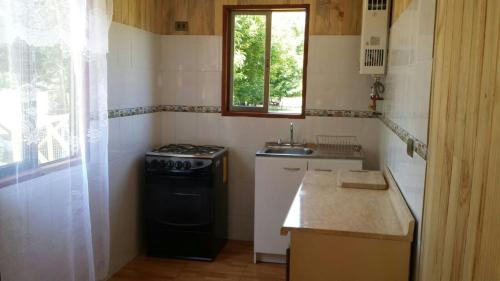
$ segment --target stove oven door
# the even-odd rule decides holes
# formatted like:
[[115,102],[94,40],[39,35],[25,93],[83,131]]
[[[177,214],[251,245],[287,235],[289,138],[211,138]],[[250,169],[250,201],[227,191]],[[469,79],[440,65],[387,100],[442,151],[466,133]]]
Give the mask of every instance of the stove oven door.
[[204,232],[209,231],[213,218],[211,210],[212,195],[211,180],[209,176],[199,177],[176,175],[151,175],[147,177],[147,188],[145,196],[145,208],[147,221],[170,230]]

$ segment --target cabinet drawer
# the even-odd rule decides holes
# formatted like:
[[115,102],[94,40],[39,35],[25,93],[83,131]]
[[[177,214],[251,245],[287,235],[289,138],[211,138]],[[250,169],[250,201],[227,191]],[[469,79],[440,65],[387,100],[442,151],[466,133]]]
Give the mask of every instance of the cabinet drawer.
[[335,159],[312,159],[308,161],[308,170],[313,171],[327,171],[329,172],[337,170],[357,170],[362,169],[362,160],[357,160]]

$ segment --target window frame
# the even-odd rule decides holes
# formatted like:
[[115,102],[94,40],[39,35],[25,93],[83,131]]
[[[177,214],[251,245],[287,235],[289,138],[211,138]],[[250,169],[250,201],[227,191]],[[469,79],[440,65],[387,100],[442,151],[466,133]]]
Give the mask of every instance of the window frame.
[[[310,4],[284,4],[282,5],[223,5],[223,26],[222,71],[222,88],[221,112],[222,116],[242,116],[253,117],[276,118],[305,119],[306,94],[307,78],[308,50],[309,32],[309,20]],[[270,58],[271,48],[271,41],[272,11],[305,11],[304,47],[302,79],[302,105],[300,113],[274,113],[268,111],[269,103]],[[264,87],[264,104],[262,108],[258,107],[232,107],[232,74],[233,70],[232,59],[233,51],[234,15],[239,14],[257,14],[266,16],[266,45]]]

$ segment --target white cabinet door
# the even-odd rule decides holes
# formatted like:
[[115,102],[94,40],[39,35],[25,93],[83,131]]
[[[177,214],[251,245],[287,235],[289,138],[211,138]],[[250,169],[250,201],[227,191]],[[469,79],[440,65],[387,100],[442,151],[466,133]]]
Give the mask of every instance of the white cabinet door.
[[255,198],[254,251],[257,259],[260,254],[285,255],[290,239],[286,236],[281,236],[280,231],[294,197],[299,187],[307,169],[307,159],[299,159],[268,157],[256,157],[255,166]]
[[335,159],[310,159],[308,162],[308,170],[313,171],[328,171],[328,172],[336,170],[359,170],[363,168],[362,160]]

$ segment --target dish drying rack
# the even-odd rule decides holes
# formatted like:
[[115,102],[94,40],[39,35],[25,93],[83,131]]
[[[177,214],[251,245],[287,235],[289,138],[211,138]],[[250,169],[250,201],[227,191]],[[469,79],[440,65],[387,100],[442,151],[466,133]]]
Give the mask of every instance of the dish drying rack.
[[321,135],[316,135],[316,143],[317,149],[323,153],[338,154],[352,154],[361,151],[361,146],[358,142],[356,136],[343,136]]

